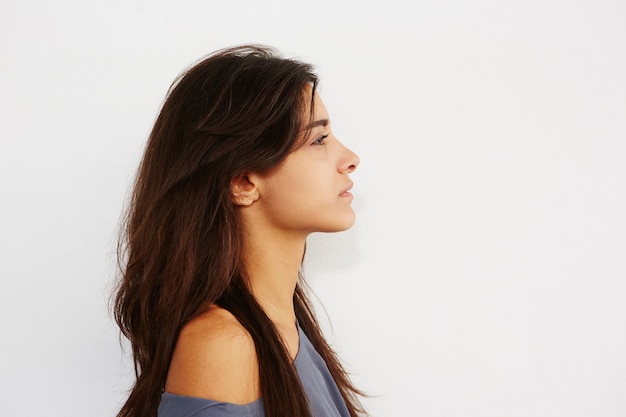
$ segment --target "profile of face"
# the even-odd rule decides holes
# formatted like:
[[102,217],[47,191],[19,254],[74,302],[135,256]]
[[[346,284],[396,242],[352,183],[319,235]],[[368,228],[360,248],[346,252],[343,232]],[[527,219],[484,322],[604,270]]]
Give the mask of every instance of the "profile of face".
[[334,232],[346,230],[352,226],[355,220],[355,214],[351,206],[353,197],[350,192],[352,185],[349,175],[356,169],[360,162],[358,156],[346,147],[334,136],[327,110],[317,92],[314,97],[314,111],[309,133],[305,143],[287,156],[283,163],[269,172],[261,174],[250,174],[248,179],[256,185],[255,201],[251,204],[260,212],[265,223],[278,230],[307,235],[313,232]]

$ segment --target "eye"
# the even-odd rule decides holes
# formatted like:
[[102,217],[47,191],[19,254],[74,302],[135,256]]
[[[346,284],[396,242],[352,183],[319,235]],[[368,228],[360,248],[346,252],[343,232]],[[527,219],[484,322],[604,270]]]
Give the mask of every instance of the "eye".
[[326,134],[319,137],[314,141],[313,141],[312,145],[318,146],[323,145],[325,144],[325,140],[329,135],[330,134]]

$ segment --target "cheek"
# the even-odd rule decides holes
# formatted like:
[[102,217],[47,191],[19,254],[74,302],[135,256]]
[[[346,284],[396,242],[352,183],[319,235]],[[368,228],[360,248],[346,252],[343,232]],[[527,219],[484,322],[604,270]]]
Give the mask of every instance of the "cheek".
[[302,158],[294,158],[286,164],[276,174],[269,183],[271,193],[276,195],[280,194],[296,196],[301,194],[318,193],[326,186],[328,188],[329,179],[327,173],[328,169],[324,169],[320,164],[314,164],[307,160]]
[[272,184],[267,195],[267,202],[276,209],[291,210],[301,210],[319,200],[321,196],[319,190],[314,181],[309,180],[296,173],[294,176],[282,178]]
[[329,157],[318,149],[303,149],[293,153],[283,165],[267,179],[266,184],[267,201],[272,207],[272,211],[289,209],[303,211],[314,209],[321,210],[324,206],[335,204],[338,197],[340,184],[338,183],[336,169],[329,161]]
[[269,185],[266,202],[269,208],[275,216],[286,216],[290,217],[305,216],[309,217],[325,206],[332,203],[332,184],[329,183],[329,178],[321,176],[320,174],[310,170],[300,169],[284,170],[279,177],[274,178]]

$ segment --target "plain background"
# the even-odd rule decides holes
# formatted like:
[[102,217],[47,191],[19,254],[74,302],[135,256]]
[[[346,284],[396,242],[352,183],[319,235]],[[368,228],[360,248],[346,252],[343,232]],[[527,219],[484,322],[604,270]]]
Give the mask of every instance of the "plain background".
[[3,0],[0,5],[0,416],[113,417],[124,399],[133,374],[127,351],[122,350],[106,304],[115,275],[115,245],[119,220],[145,141],[170,82],[187,66],[216,48],[251,42],[271,44],[287,55],[315,63],[322,80],[321,91],[339,138],[360,155],[362,164],[353,176],[357,225],[345,234],[311,236],[305,270],[325,310],[318,311],[328,335],[359,387],[373,396],[365,401],[373,416],[473,417],[626,416],[626,3],[620,0],[465,1],[461,0],[315,1],[29,1]]

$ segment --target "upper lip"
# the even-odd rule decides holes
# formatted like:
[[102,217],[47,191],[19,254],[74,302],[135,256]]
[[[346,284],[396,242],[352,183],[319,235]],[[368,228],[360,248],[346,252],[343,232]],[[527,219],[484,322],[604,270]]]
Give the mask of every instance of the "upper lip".
[[351,190],[353,186],[353,182],[351,180],[346,187],[341,191],[341,194],[347,192]]

